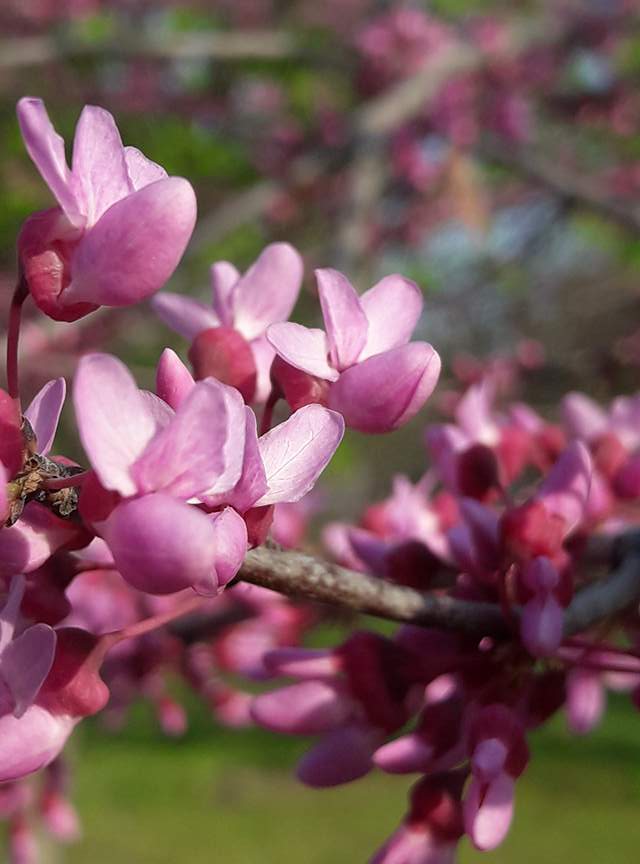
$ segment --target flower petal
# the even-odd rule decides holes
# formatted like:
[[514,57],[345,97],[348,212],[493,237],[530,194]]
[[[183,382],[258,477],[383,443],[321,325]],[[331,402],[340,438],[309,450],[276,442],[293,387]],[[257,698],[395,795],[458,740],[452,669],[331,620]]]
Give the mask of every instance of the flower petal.
[[89,354],[80,359],[74,380],[73,399],[80,438],[84,448],[103,486],[107,489],[117,491],[123,495],[133,495],[137,490],[129,469],[144,449],[156,431],[156,423],[126,366],[116,358],[105,354]]
[[330,350],[330,358],[332,366],[341,371],[347,368],[357,361],[367,340],[368,322],[355,289],[344,275],[334,269],[318,269],[316,275],[319,296]]
[[208,329],[220,326],[220,320],[214,311],[201,302],[193,298],[169,292],[164,292],[158,294],[151,299],[151,305],[154,311],[165,324],[185,338],[191,341],[200,333]]
[[255,392],[253,402],[259,404],[265,403],[272,389],[271,380],[271,367],[276,354],[275,350],[268,340],[266,334],[251,341],[250,346],[253,356],[257,375]]
[[564,397],[561,404],[562,416],[564,423],[573,437],[581,438],[587,441],[592,441],[607,431],[609,425],[605,411],[594,401],[582,393],[576,392],[571,392]]
[[76,226],[82,226],[85,221],[82,211],[73,189],[71,173],[66,161],[64,140],[56,132],[48,116],[44,103],[40,99],[25,97],[17,103],[17,116],[25,146],[31,158],[70,222]]
[[269,489],[256,503],[256,507],[275,503],[297,501],[309,492],[335,452],[344,434],[344,422],[340,415],[321,406],[313,404],[299,409],[289,419],[261,437],[258,443]]
[[339,373],[330,365],[327,358],[329,349],[326,334],[321,330],[313,328],[308,328],[292,322],[283,322],[269,327],[267,334],[268,340],[281,358],[295,368],[319,378],[330,381],[338,381]]
[[196,585],[205,584],[214,571],[216,554],[215,540],[210,517],[197,508],[162,493],[156,493],[120,503],[101,526],[102,534],[112,553],[117,568],[127,582],[140,590],[153,594],[169,594]]
[[309,751],[301,759],[297,768],[297,778],[307,785],[320,788],[330,787],[353,781],[367,774],[373,766],[372,755],[381,742],[380,735],[368,728],[354,725],[340,728],[328,733]]
[[89,226],[95,224],[103,213],[112,205],[132,192],[134,188],[129,179],[122,141],[113,116],[103,108],[87,105],[83,110],[77,123],[74,140],[72,164],[73,183],[79,198],[83,201],[85,214]]
[[412,418],[422,407],[435,388],[440,372],[440,358],[431,345],[417,341],[374,356],[344,371],[337,382],[329,390],[329,406],[343,415],[347,426],[368,433],[383,433],[398,428]]
[[542,501],[549,512],[564,519],[566,524],[565,533],[570,533],[582,521],[588,502],[592,471],[592,461],[588,450],[581,441],[574,441],[564,450],[539,488],[536,498]]
[[166,348],[161,355],[156,372],[156,391],[158,396],[172,408],[176,410],[185,397],[195,385],[194,379],[185,365],[172,349]]
[[326,681],[305,681],[259,695],[253,701],[251,708],[252,717],[260,725],[272,731],[290,734],[319,734],[335,729],[343,724],[349,717],[353,709],[352,703],[336,684]]
[[257,500],[267,492],[268,487],[265,470],[260,453],[258,441],[256,417],[251,408],[245,407],[245,440],[241,476],[231,492],[222,493],[215,495],[204,494],[199,497],[210,507],[215,507],[221,504],[228,504],[240,513],[244,513],[255,505]]
[[10,690],[14,700],[14,716],[20,718],[34,701],[52,666],[56,645],[56,633],[49,625],[39,623],[25,630],[22,634],[7,645],[0,658],[0,674]]
[[201,493],[216,484],[227,468],[226,453],[229,438],[233,437],[234,449],[239,449],[240,455],[235,461],[239,467],[236,476],[229,478],[229,489],[238,481],[245,438],[230,423],[224,386],[210,378],[196,384],[185,397],[170,423],[157,433],[131,468],[131,475],[135,481],[137,491],[143,494],[161,490],[185,500]]
[[37,704],[29,707],[23,716],[17,719],[12,713],[0,717],[0,783],[19,779],[44,767],[59,755],[78,720],[66,715],[54,715]]
[[17,575],[12,578],[8,594],[5,602],[0,612],[0,656],[13,639],[16,626],[20,613],[20,609],[26,586],[24,576]]
[[72,261],[73,280],[64,291],[68,303],[87,302],[110,306],[124,306],[143,300],[162,287],[172,274],[181,258],[192,233],[196,216],[196,202],[192,186],[183,178],[171,177],[151,184],[114,203],[85,235],[79,244]]
[[164,168],[146,157],[138,148],[131,146],[125,146],[124,151],[127,171],[130,183],[134,190],[140,189],[158,180],[165,179],[168,175]]
[[360,355],[361,360],[407,343],[411,336],[422,313],[423,303],[422,293],[415,283],[399,275],[395,274],[384,278],[360,297],[360,304],[368,321],[368,332],[366,344]]
[[465,829],[476,848],[483,851],[496,848],[506,837],[512,820],[513,810],[514,781],[508,774],[502,773],[483,790],[484,785],[473,779],[463,804]]
[[67,520],[63,520],[54,515],[51,511],[36,502],[29,502],[18,522],[11,527],[0,530],[0,576],[7,577],[19,573],[29,573],[41,566],[55,551],[73,539],[78,534],[78,526]]
[[248,543],[247,527],[243,518],[232,507],[227,507],[219,513],[213,514],[211,518],[215,548],[215,579],[210,579],[205,583],[194,584],[195,591],[205,594],[214,594],[235,577],[243,562],[247,551]]
[[270,324],[287,320],[296,302],[302,281],[303,265],[300,255],[289,243],[274,243],[267,246],[254,263],[239,280],[233,289],[234,325],[249,341],[263,334]]
[[212,295],[212,305],[222,325],[228,327],[234,327],[234,301],[233,290],[240,277],[240,273],[234,265],[226,261],[217,261],[210,268],[210,280]]
[[47,382],[34,398],[25,412],[25,416],[29,421],[36,436],[38,453],[45,455],[51,450],[56,432],[66,393],[66,383],[64,377]]

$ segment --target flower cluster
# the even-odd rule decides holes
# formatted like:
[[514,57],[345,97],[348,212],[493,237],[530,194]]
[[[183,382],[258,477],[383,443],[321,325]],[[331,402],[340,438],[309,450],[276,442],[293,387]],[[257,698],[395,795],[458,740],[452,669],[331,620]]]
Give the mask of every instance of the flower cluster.
[[[278,733],[320,736],[298,766],[300,780],[319,788],[354,781],[372,770],[419,774],[405,821],[372,859],[379,864],[453,861],[458,840],[466,834],[480,851],[501,843],[512,820],[515,784],[528,765],[527,735],[564,705],[573,730],[587,732],[598,720],[612,676],[640,702],[639,623],[630,599],[614,611],[627,641],[621,644],[570,618],[573,599],[590,581],[589,545],[637,522],[629,503],[640,497],[640,397],[617,399],[607,412],[577,393],[565,398],[562,424],[550,424],[525,403],[498,407],[500,385],[507,390],[516,364],[475,365],[466,392],[445,394],[450,416],[425,431],[430,467],[418,483],[397,476],[389,499],[369,506],[358,523],[326,525],[323,542],[335,559],[352,570],[354,608],[360,589],[379,594],[392,583],[399,595],[438,601],[454,610],[489,611],[473,627],[452,617],[448,629],[406,624],[388,635],[356,630],[336,647],[313,651],[303,646],[305,633],[326,613],[311,604],[294,605],[260,583],[260,546],[299,546],[313,501],[308,495],[337,450],[346,427],[367,434],[391,433],[419,414],[438,382],[441,360],[432,345],[411,339],[424,307],[419,287],[400,275],[386,276],[361,295],[336,269],[318,269],[315,274],[324,330],[288,321],[305,276],[302,257],[286,242],[268,245],[244,275],[222,260],[211,266],[212,306],[173,293],[156,293],[173,273],[194,228],[195,200],[192,188],[122,142],[110,113],[85,107],[75,134],[72,167],[39,99],[22,99],[17,110],[25,145],[58,205],[28,218],[18,239],[19,271],[7,336],[7,391],[0,391],[0,752],[1,809],[10,821],[14,861],[23,860],[33,839],[26,816],[30,801],[22,779],[44,768],[40,813],[46,825],[64,840],[77,834],[76,816],[67,801],[61,752],[79,721],[101,711],[111,724],[121,723],[132,700],[141,692],[155,705],[161,727],[173,736],[185,730],[187,714],[167,688],[167,676],[179,672],[221,722],[234,727],[256,723]],[[62,377],[48,382],[22,411],[17,360],[21,307],[29,298],[53,320],[74,321],[102,306],[129,306],[152,296],[155,313],[189,341],[190,370],[170,348],[157,361],[154,393],[140,388],[124,361],[94,350],[79,357],[71,385],[75,424],[83,452],[82,464],[52,452],[67,387]],[[253,696],[237,682],[240,677],[263,682],[284,676],[295,680]],[[303,572],[292,576],[287,592],[305,598]],[[386,56],[380,33],[371,32],[366,50]],[[289,416],[274,424],[275,408],[283,400]],[[327,564],[328,579],[342,572]]]

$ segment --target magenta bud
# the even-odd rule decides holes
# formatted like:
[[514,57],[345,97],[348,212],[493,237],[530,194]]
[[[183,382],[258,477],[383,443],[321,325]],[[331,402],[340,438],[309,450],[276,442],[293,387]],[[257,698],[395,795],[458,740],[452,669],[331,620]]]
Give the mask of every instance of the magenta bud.
[[634,499],[640,496],[640,455],[635,455],[628,459],[624,465],[618,470],[614,478],[613,486],[616,493],[619,497],[627,500]]
[[277,355],[273,362],[271,370],[271,377],[275,387],[279,387],[293,412],[308,404],[317,403],[323,405],[327,404],[330,382],[315,377],[292,366]]
[[475,444],[460,454],[458,461],[457,481],[460,494],[466,497],[482,500],[486,498],[490,491],[499,485],[499,468],[495,455],[490,448],[482,444]]
[[15,401],[9,395],[6,391],[0,389],[0,462],[5,468],[9,479],[20,471],[23,461],[24,442],[21,427],[21,420],[19,411]]
[[18,254],[22,274],[33,300],[40,310],[57,321],[72,322],[99,308],[98,304],[86,302],[66,303],[61,299],[63,291],[71,282],[71,260],[79,239],[79,232],[70,225],[59,207],[33,214],[25,221],[18,236]]
[[229,327],[215,327],[203,331],[196,336],[189,350],[189,358],[192,364],[196,380],[212,377],[239,390],[247,404],[252,402],[255,394],[257,374],[254,356],[249,343],[239,332]]

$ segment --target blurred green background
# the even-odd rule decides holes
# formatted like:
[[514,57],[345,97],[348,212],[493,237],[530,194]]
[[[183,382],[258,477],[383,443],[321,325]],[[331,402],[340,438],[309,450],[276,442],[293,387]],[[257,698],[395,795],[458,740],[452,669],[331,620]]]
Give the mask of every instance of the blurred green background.
[[[345,0],[285,2],[254,0],[191,3],[3,0],[0,4],[0,312],[6,311],[15,274],[15,236],[24,217],[51,201],[24,152],[14,116],[15,100],[25,94],[43,96],[56,125],[70,143],[77,115],[85,102],[101,104],[115,113],[124,140],[196,186],[200,212],[199,228],[170,289],[207,297],[210,262],[224,257],[245,268],[272,239],[288,239],[304,252],[307,276],[296,319],[313,323],[317,315],[311,272],[315,265],[343,265],[362,290],[383,274],[398,270],[418,280],[426,295],[426,311],[418,336],[430,339],[446,358],[444,388],[455,352],[511,352],[522,338],[538,338],[547,351],[547,365],[527,378],[525,395],[552,417],[558,394],[579,387],[600,398],[636,389],[639,357],[637,299],[640,244],[636,236],[579,201],[569,204],[538,184],[528,185],[497,164],[464,154],[461,171],[434,188],[412,190],[386,166],[368,218],[370,242],[346,249],[341,226],[350,219],[341,196],[350,177],[343,163],[311,180],[300,178],[300,155],[340,154],[340,126],[367,98],[359,87],[357,35],[366,24],[404,4]],[[80,864],[119,861],[135,864],[292,862],[346,864],[363,861],[391,832],[405,811],[407,779],[376,775],[347,787],[318,793],[301,787],[290,775],[304,743],[256,731],[232,732],[218,728],[194,705],[189,730],[181,740],[163,738],[143,705],[123,732],[111,735],[92,722],[78,728],[71,751],[76,767],[75,799],[84,825],[84,840],[65,850],[50,850],[51,859]],[[630,864],[638,859],[640,772],[638,718],[625,701],[615,699],[603,726],[585,741],[569,737],[560,718],[532,738],[534,759],[517,789],[516,821],[506,844],[484,860],[522,864],[576,859],[586,864]],[[126,357],[142,383],[150,381],[160,348],[168,344],[185,354],[186,346],[143,309],[92,316],[81,329],[29,319],[45,336],[45,350],[24,353],[27,397],[52,375],[70,375],[77,352],[98,344]],[[386,493],[392,472],[408,471],[415,480],[425,468],[420,429],[436,410],[432,407],[403,432],[370,441],[350,434],[327,475],[324,516],[353,516],[365,503]],[[537,142],[552,162],[569,148],[577,174],[600,174],[613,165],[634,165],[640,153],[640,129],[623,136],[602,125],[577,126],[533,94]],[[411,4],[457,29],[478,12],[536,17],[563,4],[440,0]],[[598,52],[579,43],[551,89],[556,100],[599,101]],[[607,59],[617,87],[638,88],[640,36],[631,26],[622,44]],[[414,231],[389,230],[400,213]],[[203,49],[199,40],[218,39],[216,50]],[[597,3],[578,3],[576,14],[594,9]],[[461,860],[478,860],[467,847]]]

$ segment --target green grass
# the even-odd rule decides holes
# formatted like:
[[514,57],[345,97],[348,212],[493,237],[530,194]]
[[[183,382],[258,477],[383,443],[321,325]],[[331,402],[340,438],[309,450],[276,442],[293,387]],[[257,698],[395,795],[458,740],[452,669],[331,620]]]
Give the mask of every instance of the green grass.
[[[404,811],[406,790],[412,778],[393,778],[375,774],[349,786],[320,792],[303,788],[291,776],[291,767],[305,743],[256,731],[235,733],[210,728],[204,718],[198,716],[189,734],[179,742],[162,738],[140,713],[125,734],[109,736],[87,723],[79,732],[75,746],[77,769],[75,798],[83,819],[84,839],[61,858],[71,864],[108,864],[118,860],[127,864],[202,864],[221,860],[225,864],[288,864],[356,864],[364,861],[394,827]],[[615,702],[604,726],[588,739],[569,738],[560,721],[533,737],[534,758],[525,777],[518,783],[515,825],[506,843],[497,852],[482,856],[465,846],[460,860],[526,864],[580,860],[582,864],[635,864],[638,857],[638,822],[640,814],[640,718],[621,702]]]

